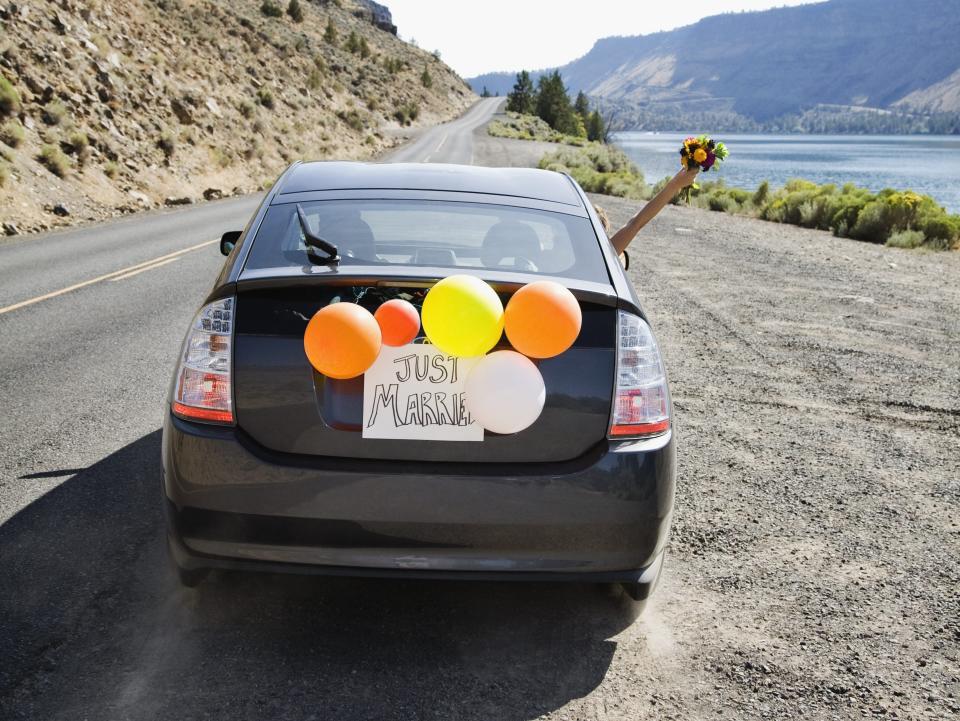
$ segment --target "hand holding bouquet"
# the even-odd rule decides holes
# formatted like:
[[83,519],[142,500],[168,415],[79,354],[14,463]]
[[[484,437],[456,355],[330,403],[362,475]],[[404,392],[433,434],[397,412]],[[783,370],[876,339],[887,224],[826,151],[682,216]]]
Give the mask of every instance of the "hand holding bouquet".
[[[723,142],[717,142],[705,135],[694,137],[689,137],[684,140],[680,152],[680,162],[683,169],[707,172],[713,168],[718,169],[729,153]],[[685,202],[688,202],[690,189],[686,187],[681,192],[681,196]],[[698,189],[697,185],[693,183],[692,188]]]

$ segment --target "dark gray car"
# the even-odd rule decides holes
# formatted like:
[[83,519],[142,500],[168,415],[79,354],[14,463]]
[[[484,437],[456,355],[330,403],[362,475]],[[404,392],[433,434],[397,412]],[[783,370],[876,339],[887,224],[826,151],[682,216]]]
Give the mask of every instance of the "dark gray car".
[[[309,163],[291,165],[276,182],[243,232],[224,235],[225,266],[188,332],[165,412],[163,458],[170,549],[184,584],[194,585],[212,568],[332,574],[618,582],[636,599],[646,598],[659,576],[674,500],[675,454],[669,394],[660,353],[635,294],[584,193],[570,177],[549,171],[440,165]],[[551,279],[570,289],[580,303],[584,322],[574,346],[556,357],[536,361],[547,389],[543,413],[530,427],[512,435],[485,432],[480,441],[363,437],[364,377],[337,381],[315,372],[304,353],[303,335],[310,317],[333,301],[357,302],[371,310],[397,296],[418,305],[434,282],[456,273],[474,274],[489,283],[506,303],[513,292],[531,281]],[[310,240],[319,236],[334,247],[340,261],[334,262]],[[504,336],[497,348],[511,348]]]

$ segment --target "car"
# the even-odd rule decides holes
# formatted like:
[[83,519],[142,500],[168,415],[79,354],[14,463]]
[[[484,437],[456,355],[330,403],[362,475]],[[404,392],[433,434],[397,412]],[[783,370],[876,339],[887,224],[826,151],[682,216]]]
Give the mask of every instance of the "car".
[[[669,388],[659,348],[638,298],[585,193],[570,176],[547,170],[426,164],[302,162],[285,169],[242,231],[225,232],[220,244],[226,262],[187,332],[164,411],[162,454],[168,545],[181,582],[196,586],[211,569],[345,575],[620,584],[638,602],[648,597],[660,575],[674,505],[676,453]],[[333,302],[353,302],[373,311],[386,300],[401,297],[419,306],[432,286],[454,273],[475,276],[490,285],[505,304],[522,287],[537,280],[555,281],[575,295],[582,312],[582,327],[571,348],[557,356],[535,361],[546,388],[541,414],[523,431],[499,434],[477,428],[454,409],[450,426],[398,422],[395,433],[371,437],[364,409],[372,374],[338,380],[317,372],[304,353],[304,333],[313,315]],[[462,381],[453,366],[442,373],[454,394]],[[419,369],[404,374],[398,389],[421,378]],[[437,353],[422,337],[410,348]],[[504,335],[495,347],[511,349]]]

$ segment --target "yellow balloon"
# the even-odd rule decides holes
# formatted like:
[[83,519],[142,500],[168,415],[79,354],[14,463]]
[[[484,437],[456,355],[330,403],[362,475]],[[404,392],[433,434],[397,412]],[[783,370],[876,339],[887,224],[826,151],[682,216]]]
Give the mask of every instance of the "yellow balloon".
[[446,353],[458,357],[470,357],[484,355],[499,342],[503,329],[503,306],[497,294],[488,284],[476,277],[467,275],[452,275],[440,281],[432,287],[425,297],[422,309],[422,320],[423,328],[430,342]]

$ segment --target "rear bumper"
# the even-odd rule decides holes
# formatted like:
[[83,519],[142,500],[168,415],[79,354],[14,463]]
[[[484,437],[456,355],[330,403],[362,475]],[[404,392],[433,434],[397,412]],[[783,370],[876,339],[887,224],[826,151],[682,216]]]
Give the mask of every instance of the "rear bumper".
[[675,450],[672,434],[639,442],[607,442],[582,458],[561,464],[468,464],[392,462],[279,456],[257,446],[239,430],[188,423],[167,415],[163,437],[164,478],[170,545],[175,559],[184,568],[210,567],[307,573],[532,580],[638,581],[655,579],[669,527],[674,498]]

